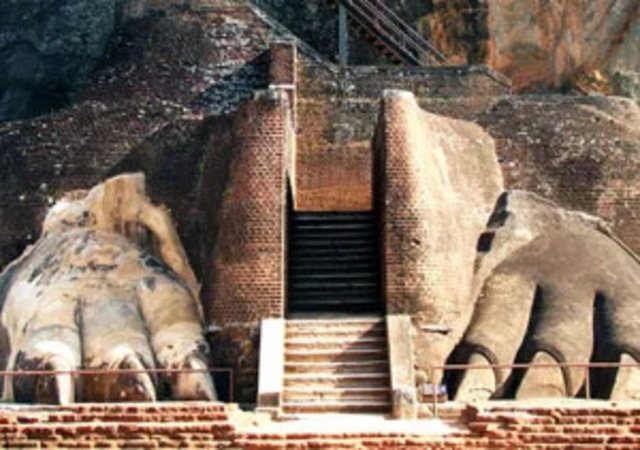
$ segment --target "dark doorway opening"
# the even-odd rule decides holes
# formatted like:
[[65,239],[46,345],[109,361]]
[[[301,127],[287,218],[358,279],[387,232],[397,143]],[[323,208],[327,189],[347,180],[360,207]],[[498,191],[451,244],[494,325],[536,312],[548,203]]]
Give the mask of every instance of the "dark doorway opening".
[[375,315],[383,313],[381,297],[381,273],[378,216],[373,212],[297,212],[289,210],[288,267],[288,295],[287,314],[320,313],[331,313],[357,315]]

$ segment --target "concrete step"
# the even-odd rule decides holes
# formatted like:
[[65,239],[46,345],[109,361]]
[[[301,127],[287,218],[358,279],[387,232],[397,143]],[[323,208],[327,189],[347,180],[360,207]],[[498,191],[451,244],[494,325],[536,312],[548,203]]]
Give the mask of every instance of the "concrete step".
[[305,283],[305,286],[301,286],[302,283],[297,283],[290,287],[289,292],[289,300],[295,302],[299,302],[303,304],[307,301],[318,303],[325,301],[329,304],[350,300],[354,303],[363,303],[367,301],[373,301],[378,302],[379,297],[377,291],[378,283],[373,282],[368,287],[363,284],[357,285],[353,284],[349,286],[345,282],[342,286],[332,285],[327,285],[323,287],[321,284],[315,283],[311,286],[312,283]]
[[344,334],[328,333],[322,333],[324,334],[304,335],[289,335],[286,337],[285,344],[298,345],[306,345],[313,346],[317,344],[338,345],[377,345],[386,346],[386,337],[384,333],[372,334],[364,334],[354,336],[348,340]]
[[284,413],[302,414],[325,413],[375,413],[382,414],[390,412],[391,408],[390,402],[384,401],[375,402],[371,401],[362,402],[354,401],[346,402],[321,402],[299,403],[284,403],[282,408]]
[[343,413],[385,413],[390,411],[390,374],[388,362],[385,322],[378,318],[349,318],[340,320],[331,319],[311,320],[294,320],[286,322],[284,392],[283,396],[285,405],[282,411],[293,413],[318,413],[322,412]]
[[376,272],[370,271],[343,271],[334,268],[333,271],[324,270],[322,271],[313,270],[305,271],[299,271],[290,274],[289,278],[292,285],[296,285],[302,282],[323,282],[340,281],[345,282],[349,280],[362,280],[378,282],[379,276]]
[[298,339],[286,338],[285,343],[285,352],[300,350],[332,350],[339,352],[348,349],[371,348],[386,348],[386,338],[382,336],[364,337],[352,340],[338,339],[327,336],[320,340]]
[[317,274],[343,272],[379,273],[379,269],[376,262],[367,257],[360,261],[338,261],[334,258],[316,261],[304,262],[298,262],[295,267],[289,267],[289,277],[294,276],[298,274],[302,274],[312,272]]
[[311,341],[316,341],[326,339],[340,339],[344,341],[349,341],[356,340],[360,338],[386,338],[386,331],[384,328],[364,329],[355,329],[295,329],[287,332],[287,339],[293,340],[304,339]]
[[292,222],[298,224],[321,223],[355,223],[359,222],[370,223],[375,220],[375,215],[372,213],[353,212],[355,213],[344,212],[339,213],[294,213],[292,217]]
[[351,250],[352,248],[367,249],[374,252],[377,248],[375,238],[373,236],[352,236],[346,239],[340,239],[333,236],[326,236],[323,238],[318,237],[312,238],[302,237],[304,236],[293,237],[289,243],[291,251],[301,250],[310,250],[316,247],[325,247],[330,249],[337,248],[347,250]]
[[366,373],[389,372],[389,365],[388,361],[384,359],[379,360],[364,361],[328,362],[294,363],[285,363],[285,373],[290,374],[330,374],[353,373]]
[[293,388],[289,387],[283,393],[284,402],[295,403],[305,403],[323,401],[331,402],[346,401],[390,401],[390,391],[388,387],[357,387],[337,389],[333,388]]
[[381,372],[377,373],[359,373],[337,374],[284,374],[284,386],[285,392],[289,387],[316,388],[353,388],[388,387],[390,382],[389,372]]
[[342,253],[332,252],[309,254],[297,254],[296,256],[295,265],[289,267],[290,271],[298,270],[303,267],[329,266],[333,264],[340,267],[350,264],[373,264],[377,266],[376,258],[372,257],[371,252],[368,250],[364,252],[352,252]]
[[294,350],[290,350],[285,353],[285,359],[286,363],[293,362],[326,362],[324,363],[336,362],[372,360],[378,360],[382,358],[387,358],[387,352],[386,348],[372,347],[374,348],[351,348],[340,351],[336,351],[329,349],[315,349],[311,350],[307,349]]
[[341,333],[374,332],[382,331],[386,333],[386,325],[384,321],[378,318],[346,318],[342,319],[298,319],[286,321],[286,327],[287,337],[290,333],[311,334]]
[[319,232],[341,232],[345,231],[358,232],[369,232],[377,230],[376,225],[368,222],[356,222],[348,223],[323,222],[315,221],[317,222],[310,221],[312,222],[301,222],[296,224],[295,232],[301,234]]
[[374,327],[385,327],[386,323],[383,317],[377,316],[362,317],[360,316],[351,316],[337,319],[331,318],[307,319],[292,319],[286,321],[287,330],[291,328],[351,328],[358,327],[364,329]]
[[289,310],[298,313],[316,313],[319,311],[341,313],[358,313],[364,310],[369,311],[380,311],[382,306],[379,300],[367,298],[359,298],[345,298],[344,300],[334,299],[330,301],[316,300],[304,300],[300,298],[292,299],[288,302]]
[[350,241],[356,239],[371,239],[378,235],[375,226],[366,227],[361,224],[359,229],[347,228],[343,225],[337,226],[333,224],[332,228],[327,227],[297,228],[290,235],[290,241],[303,240],[301,241],[312,240],[323,240]]
[[371,280],[347,280],[297,281],[292,280],[289,292],[300,292],[315,291],[328,298],[331,298],[331,293],[335,291],[338,292],[360,291],[367,292],[372,290],[372,294],[375,294],[375,290],[379,288],[380,282],[376,279]]
[[289,253],[291,264],[294,268],[299,262],[303,262],[310,258],[326,257],[337,258],[348,256],[355,258],[359,256],[364,259],[374,260],[377,259],[377,248],[374,244],[359,246],[344,246],[340,245],[332,246],[307,246],[303,247],[297,246],[290,246]]

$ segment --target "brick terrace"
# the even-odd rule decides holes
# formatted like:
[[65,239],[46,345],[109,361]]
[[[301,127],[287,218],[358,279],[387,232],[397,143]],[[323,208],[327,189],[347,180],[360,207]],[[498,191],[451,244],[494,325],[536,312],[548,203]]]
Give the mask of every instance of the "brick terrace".
[[235,404],[205,403],[105,404],[81,404],[60,407],[7,405],[0,408],[0,439],[6,448],[196,448],[297,449],[326,448],[355,449],[399,447],[406,448],[591,448],[632,449],[640,446],[640,404],[578,401],[516,403],[512,402],[495,402],[479,405],[440,405],[442,420],[428,418],[411,421],[391,421],[382,416],[346,415],[340,416],[306,417],[296,421],[278,422],[258,413],[242,412]]

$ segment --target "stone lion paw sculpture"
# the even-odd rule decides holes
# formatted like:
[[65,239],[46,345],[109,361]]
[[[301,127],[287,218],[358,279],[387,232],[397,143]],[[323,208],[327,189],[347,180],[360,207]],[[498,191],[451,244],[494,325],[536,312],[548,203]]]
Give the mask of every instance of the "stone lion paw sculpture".
[[[474,370],[452,370],[444,377],[457,400],[483,400],[494,398],[568,397],[590,395],[600,398],[627,399],[640,397],[640,259],[611,233],[600,219],[581,213],[568,211],[531,193],[505,190],[493,139],[477,125],[430,114],[420,109],[412,94],[399,91],[386,92],[376,143],[387,151],[382,165],[388,166],[384,189],[384,203],[388,312],[413,315],[417,383],[443,378],[440,368],[445,362],[475,366]],[[567,364],[624,363],[619,369],[591,369],[588,381],[584,367],[568,367]],[[544,366],[525,370],[509,370],[514,363]]]
[[519,398],[584,396],[589,382],[590,395],[599,398],[628,399],[640,395],[640,366],[615,369],[591,369],[591,377],[587,381],[585,368],[562,366],[566,363],[617,362],[628,364],[640,362],[640,336],[637,331],[640,323],[640,270],[638,257],[607,231],[598,219],[584,214],[566,211],[530,193],[516,191],[502,196],[481,239],[476,266],[481,288],[470,324],[453,360],[475,365],[508,364],[515,362],[535,363],[544,366],[526,371],[513,371],[507,368],[468,371],[459,381],[457,395],[461,400],[494,397],[512,397]]
[[[0,360],[9,371],[39,370],[60,371],[57,375],[9,376],[4,378],[4,397],[6,401],[67,404],[76,401],[146,401],[164,398],[187,400],[216,400],[214,384],[206,371],[209,349],[203,336],[202,315],[197,298],[198,286],[167,212],[151,204],[145,194],[143,174],[117,176],[87,192],[73,194],[57,203],[47,214],[40,240],[0,275],[0,303],[2,307],[2,336]],[[77,369],[128,371],[117,374],[94,374],[77,377],[65,372]],[[143,371],[144,369],[196,369],[200,371],[162,375]]]

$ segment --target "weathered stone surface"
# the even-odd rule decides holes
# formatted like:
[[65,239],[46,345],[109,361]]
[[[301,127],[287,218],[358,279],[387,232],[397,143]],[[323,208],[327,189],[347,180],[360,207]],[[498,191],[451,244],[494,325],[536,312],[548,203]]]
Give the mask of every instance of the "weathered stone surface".
[[610,77],[627,72],[638,73],[640,61],[637,56],[640,49],[640,7],[635,0],[583,0],[567,2],[525,1],[512,0],[487,2],[468,0],[431,0],[432,10],[417,22],[424,33],[431,37],[433,44],[457,63],[486,63],[510,77],[517,90],[572,88],[581,76],[590,74],[597,70]]
[[479,127],[469,122],[454,120],[428,113],[420,109],[411,92],[387,91],[385,95],[381,117],[375,141],[376,152],[382,160],[379,164],[383,184],[380,188],[385,252],[387,313],[412,314],[418,326],[437,325],[448,328],[452,332],[444,334],[418,332],[416,336],[417,357],[421,368],[443,362],[463,333],[473,305],[472,289],[473,267],[477,238],[482,231],[491,212],[495,199],[502,191],[502,176],[497,165],[492,139]]
[[[271,39],[280,36],[246,6],[233,6],[231,1],[219,1],[214,9],[205,12],[188,9],[166,10],[166,14],[150,14],[124,23],[119,28],[100,67],[91,76],[84,91],[75,98],[73,106],[33,120],[0,123],[0,236],[0,269],[21,254],[26,244],[33,243],[39,234],[46,208],[68,190],[90,187],[113,175],[124,172],[143,171],[147,176],[149,191],[154,200],[164,203],[173,211],[177,228],[197,270],[197,249],[190,245],[193,239],[198,240],[197,216],[190,211],[196,198],[202,160],[215,136],[216,125],[203,119],[205,114],[217,115],[230,112],[253,95],[253,90],[267,87],[268,46]],[[161,5],[160,1],[149,1],[146,7]]]
[[[502,197],[480,241],[484,243],[476,261],[476,284],[481,289],[475,312],[460,349],[461,361],[466,362],[476,354],[495,364],[509,364],[516,360],[554,365],[558,363],[585,363],[591,361],[619,361],[624,354],[638,358],[638,342],[632,331],[637,325],[638,289],[640,285],[640,272],[638,257],[611,235],[603,222],[585,214],[568,212],[532,194],[515,191]],[[497,368],[494,387],[484,384],[486,395],[498,391],[498,396],[534,397],[557,396],[576,396],[583,387],[585,372],[581,367],[562,369],[558,366],[532,370],[524,374]],[[611,394],[615,377],[611,372],[601,370],[592,375],[591,391],[594,396],[607,397]],[[482,385],[488,380],[479,380],[482,371],[469,371],[462,385]],[[624,389],[628,399],[637,396],[640,386],[622,378],[617,385],[626,384]],[[462,389],[457,395],[464,399],[469,390]]]
[[116,0],[67,0],[55,2],[44,2],[32,0],[7,0],[0,5],[0,120],[22,118],[39,114],[68,103],[70,97],[101,57],[114,29],[116,20]]
[[561,87],[574,81],[581,73],[596,69],[611,70],[640,70],[638,55],[640,39],[638,24],[640,7],[635,0],[609,0],[591,1],[583,0],[570,2],[552,3],[541,1],[520,2],[516,1],[489,2],[489,25],[491,45],[488,57],[491,66],[502,71],[512,79],[516,88],[543,86]]
[[640,252],[640,234],[637,224],[640,201],[640,175],[636,169],[640,164],[640,108],[632,101],[618,97],[592,96],[532,96],[504,97],[479,116],[477,120],[495,139],[497,152],[507,188],[530,191],[554,201],[563,208],[582,211],[602,218],[610,223],[615,233],[636,252]]
[[[78,192],[57,203],[46,216],[41,239],[0,275],[0,304],[2,308],[2,328],[7,337],[2,356],[8,370],[74,370],[78,369],[137,370],[160,368],[207,370],[209,348],[202,334],[202,314],[197,298],[199,289],[167,211],[150,204],[144,192],[144,177],[140,175],[124,175],[109,180],[86,193]],[[4,398],[20,402],[71,403],[76,400],[95,401],[140,401],[166,397],[186,400],[215,398],[215,390],[209,374],[205,372],[167,375],[140,373],[94,375],[78,378],[62,374],[56,376],[10,377],[5,379]]]
[[[420,371],[446,362],[472,363],[481,369],[466,371],[457,395],[460,399],[499,397],[577,396],[584,389],[585,371],[580,367],[560,367],[564,363],[631,360],[640,361],[640,342],[633,331],[638,325],[638,293],[640,289],[640,258],[614,236],[604,222],[585,213],[568,211],[536,195],[516,190],[499,195],[503,188],[492,139],[470,123],[433,116],[419,109],[411,93],[393,92],[386,95],[376,138],[384,182],[381,202],[384,227],[387,312],[411,312],[417,327],[416,360]],[[636,378],[626,372],[617,381],[615,371],[601,370],[592,375],[590,388],[593,396],[635,398],[640,388]],[[546,366],[523,373],[504,369],[487,370],[487,364],[511,364],[515,362],[538,363]],[[463,332],[462,343],[449,355]],[[486,210],[496,203],[492,215]]]

